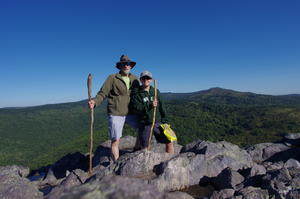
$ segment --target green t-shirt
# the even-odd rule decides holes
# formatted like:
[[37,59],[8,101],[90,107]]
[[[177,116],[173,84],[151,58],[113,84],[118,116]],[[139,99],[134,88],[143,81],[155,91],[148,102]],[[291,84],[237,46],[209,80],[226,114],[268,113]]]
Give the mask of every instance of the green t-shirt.
[[128,76],[122,76],[122,78],[126,85],[127,89],[128,90],[129,90],[130,84],[130,80]]

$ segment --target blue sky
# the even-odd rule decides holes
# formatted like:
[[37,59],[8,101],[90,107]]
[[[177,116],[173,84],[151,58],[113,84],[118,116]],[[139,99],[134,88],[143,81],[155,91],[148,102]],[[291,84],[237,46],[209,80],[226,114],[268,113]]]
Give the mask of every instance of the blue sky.
[[87,98],[86,78],[89,73],[93,74],[93,96],[97,92],[108,75],[117,72],[115,65],[121,55],[125,54],[138,63],[132,72],[138,75],[144,70],[150,70],[157,80],[159,89],[163,92],[189,92],[207,89],[213,87],[220,87],[234,90],[277,95],[281,94],[300,93],[300,2],[296,0],[196,0],[135,1],[65,0],[0,0],[0,107],[27,106],[76,101]]

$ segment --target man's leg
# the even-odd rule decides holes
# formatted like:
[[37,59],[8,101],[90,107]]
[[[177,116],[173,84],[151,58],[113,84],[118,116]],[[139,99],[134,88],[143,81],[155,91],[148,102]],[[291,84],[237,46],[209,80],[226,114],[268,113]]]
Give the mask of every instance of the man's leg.
[[119,147],[120,139],[118,139],[116,140],[111,142],[111,152],[113,161],[116,161],[119,157]]
[[111,152],[112,158],[115,162],[119,157],[119,147],[120,139],[122,135],[122,132],[125,121],[125,116],[117,116],[109,115],[109,133],[111,140]]

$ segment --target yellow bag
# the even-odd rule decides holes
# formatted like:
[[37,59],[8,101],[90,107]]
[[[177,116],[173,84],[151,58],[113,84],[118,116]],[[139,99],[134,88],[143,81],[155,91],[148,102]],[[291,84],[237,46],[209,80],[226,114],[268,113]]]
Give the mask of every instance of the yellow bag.
[[176,134],[175,133],[171,128],[169,124],[162,124],[160,125],[163,130],[163,132],[167,139],[172,142],[177,140]]

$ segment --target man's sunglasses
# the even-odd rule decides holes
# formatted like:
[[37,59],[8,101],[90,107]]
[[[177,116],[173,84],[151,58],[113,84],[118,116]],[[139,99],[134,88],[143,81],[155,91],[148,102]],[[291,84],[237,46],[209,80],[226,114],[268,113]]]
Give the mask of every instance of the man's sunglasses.
[[123,61],[122,66],[127,66],[125,65],[131,66],[133,64],[130,62],[124,62]]

